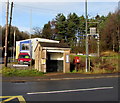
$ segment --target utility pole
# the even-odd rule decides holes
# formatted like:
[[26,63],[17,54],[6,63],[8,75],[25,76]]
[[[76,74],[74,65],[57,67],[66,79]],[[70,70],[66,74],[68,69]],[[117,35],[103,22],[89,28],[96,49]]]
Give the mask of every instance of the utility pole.
[[97,23],[97,34],[98,32],[97,39],[97,56],[100,57],[100,40],[99,27],[99,22],[95,22]]
[[12,1],[11,6],[10,17],[9,30],[9,37],[10,35],[10,31],[12,19],[12,15],[13,7],[13,3]]
[[118,43],[119,47],[118,45],[119,49],[119,50],[118,50],[120,54],[120,34],[119,27],[118,28]]
[[[13,1],[11,4],[10,17],[9,27],[8,36],[8,40],[10,44],[10,40],[13,38],[10,37],[11,27],[12,17],[13,5]],[[10,47],[9,43],[8,45],[8,49]],[[12,54],[11,52],[11,57],[12,55]],[[11,51],[12,52],[12,48]],[[12,45],[11,44],[11,46],[12,46]]]
[[[30,11],[30,38],[29,45],[30,57],[32,59],[32,42],[31,37],[32,33],[31,35],[32,31],[32,8]],[[30,65],[30,69],[32,69],[32,61],[31,61]]]
[[[97,24],[97,54],[98,58],[100,55],[100,42],[99,44],[100,40],[99,29],[98,30],[99,26],[98,28],[99,24],[99,22],[89,22],[87,23],[92,23]],[[90,35],[91,35],[91,34],[90,33]]]
[[88,27],[87,22],[88,18],[87,13],[87,0],[85,2],[85,10],[86,22],[86,73],[88,70],[88,40],[87,29]]
[[97,39],[97,55],[99,58],[100,54],[100,37],[98,32]]
[[11,4],[10,17],[9,27],[8,36],[10,39],[10,32],[12,19],[12,15],[13,5],[13,1]]
[[13,61],[15,61],[15,54],[14,56],[15,50],[15,40],[16,42],[15,37],[16,31],[14,29],[14,40],[13,51]]
[[4,64],[6,68],[7,66],[7,56],[8,44],[8,20],[9,8],[9,0],[7,0],[6,9],[6,27],[5,40],[5,49],[4,60]]

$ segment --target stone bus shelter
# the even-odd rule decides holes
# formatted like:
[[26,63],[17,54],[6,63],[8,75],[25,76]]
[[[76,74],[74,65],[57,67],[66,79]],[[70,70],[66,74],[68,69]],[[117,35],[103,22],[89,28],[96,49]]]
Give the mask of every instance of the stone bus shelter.
[[34,51],[35,53],[35,69],[37,69],[37,70],[45,73],[46,72],[61,72],[65,73],[70,71],[70,63],[69,58],[70,52],[70,48],[67,44],[63,43],[51,43],[39,42],[36,47]]

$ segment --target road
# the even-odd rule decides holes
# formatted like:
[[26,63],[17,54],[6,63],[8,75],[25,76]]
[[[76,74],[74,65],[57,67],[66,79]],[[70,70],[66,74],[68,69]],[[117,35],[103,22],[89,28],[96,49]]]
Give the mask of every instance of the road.
[[0,64],[3,64],[4,60],[5,59],[0,57]]
[[118,101],[118,78],[102,78],[100,79],[90,79],[72,80],[57,80],[49,81],[31,82],[19,83],[3,82],[2,84],[3,96],[22,96],[25,100],[26,101]]

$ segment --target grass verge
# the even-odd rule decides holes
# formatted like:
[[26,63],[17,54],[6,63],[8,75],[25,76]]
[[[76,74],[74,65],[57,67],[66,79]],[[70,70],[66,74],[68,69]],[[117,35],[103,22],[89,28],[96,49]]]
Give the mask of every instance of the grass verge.
[[80,70],[78,71],[74,70],[70,72],[67,73],[74,73],[87,74],[100,74],[113,73],[118,73],[120,71],[116,70],[111,71],[109,70],[103,69],[100,69],[96,70],[92,71],[94,72],[89,71],[87,72],[84,70]]
[[13,68],[10,68],[6,67],[8,68],[4,67],[0,70],[0,73],[2,73],[2,76],[11,77],[15,76],[22,77],[35,76],[44,76],[44,73],[42,72],[40,72],[34,69],[19,69],[21,70]]
[[[106,52],[101,53],[100,57],[93,56],[89,56],[88,59],[88,68],[89,66],[87,74],[96,74],[111,73],[120,72],[119,66],[120,68],[120,62],[119,64],[120,60],[120,54],[115,52],[108,51]],[[71,73],[77,73],[75,70],[75,66],[73,62],[73,58],[76,56],[79,56],[80,58],[80,64],[78,73],[86,74],[85,70],[86,62],[86,56],[84,55],[70,55],[70,59],[71,65],[72,68],[70,69]]]

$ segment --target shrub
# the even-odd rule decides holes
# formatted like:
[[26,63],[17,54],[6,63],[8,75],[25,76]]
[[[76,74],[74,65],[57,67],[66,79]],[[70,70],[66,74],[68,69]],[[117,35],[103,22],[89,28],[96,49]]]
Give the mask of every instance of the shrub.
[[107,57],[114,56],[118,56],[118,53],[111,51],[106,51],[104,52],[103,52],[99,55],[102,56]]
[[[90,65],[89,72],[90,73],[94,73],[92,74],[97,73],[107,73],[120,72],[119,65],[118,61],[120,56],[119,57],[118,53],[114,52],[107,51],[107,52],[102,53],[101,57],[89,57],[89,61],[90,60],[88,65]],[[80,70],[85,71],[85,57],[87,56],[83,55],[81,56],[80,54],[79,57],[81,58],[80,69]],[[70,57],[72,62],[72,59],[73,61],[74,56],[78,56],[79,55],[71,55]],[[71,68],[72,71],[70,72],[75,72],[74,69],[75,68]]]

